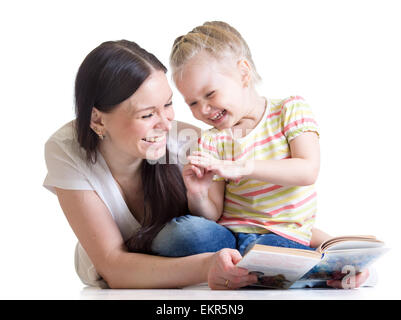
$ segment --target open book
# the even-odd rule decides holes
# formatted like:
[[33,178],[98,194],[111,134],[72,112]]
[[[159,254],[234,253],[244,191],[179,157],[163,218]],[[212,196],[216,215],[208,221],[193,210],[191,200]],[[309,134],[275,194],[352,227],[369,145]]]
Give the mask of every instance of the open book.
[[354,275],[369,266],[389,249],[384,246],[384,242],[378,240],[373,236],[343,236],[329,239],[321,244],[315,251],[289,248],[278,247],[256,244],[247,252],[237,266],[244,268],[258,275],[259,282],[255,285],[264,287],[285,289],[292,286],[296,281],[313,282],[320,282],[332,279],[341,279],[345,274]]

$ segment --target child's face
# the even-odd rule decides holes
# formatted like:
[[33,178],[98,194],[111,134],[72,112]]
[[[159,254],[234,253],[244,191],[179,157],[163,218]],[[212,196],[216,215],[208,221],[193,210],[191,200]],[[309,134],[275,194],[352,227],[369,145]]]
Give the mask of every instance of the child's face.
[[190,107],[195,118],[220,130],[232,127],[239,122],[246,113],[244,106],[245,87],[242,75],[237,63],[234,59],[230,58],[226,60],[218,60],[205,52],[201,52],[186,63],[181,72],[175,75],[174,79],[177,87]]

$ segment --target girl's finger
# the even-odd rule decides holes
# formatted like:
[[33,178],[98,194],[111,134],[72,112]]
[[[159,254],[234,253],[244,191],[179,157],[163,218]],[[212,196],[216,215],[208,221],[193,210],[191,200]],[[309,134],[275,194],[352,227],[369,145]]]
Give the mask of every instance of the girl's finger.
[[203,167],[203,168],[208,169],[210,167],[211,163],[209,160],[205,160],[204,158],[195,156],[196,157],[190,156],[188,158],[190,164],[191,164]]
[[192,165],[191,168],[194,172],[198,178],[202,178],[203,176],[203,170],[202,170],[194,165]]
[[201,151],[195,151],[190,155],[198,156],[202,156],[208,158],[213,158],[209,153]]

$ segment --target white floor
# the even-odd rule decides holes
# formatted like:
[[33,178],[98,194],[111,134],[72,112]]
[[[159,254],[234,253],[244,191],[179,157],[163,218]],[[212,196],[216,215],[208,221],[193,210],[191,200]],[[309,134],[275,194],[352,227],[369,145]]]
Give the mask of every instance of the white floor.
[[166,290],[99,290],[91,288],[84,288],[81,292],[80,299],[128,300],[271,300],[288,299],[292,300],[305,299],[328,299],[332,300],[337,299],[396,299],[398,298],[382,294],[373,288],[362,288],[354,290],[305,289],[289,290],[251,290],[211,291],[205,286],[201,286],[180,290],[174,290],[170,289]]
[[86,287],[81,290],[80,295],[80,299],[128,300],[224,300],[272,300],[287,299],[291,300],[306,299],[332,300],[339,299],[352,300],[369,299],[400,299],[401,297],[398,291],[387,290],[379,284],[375,287],[367,287],[350,290],[324,289],[300,289],[278,290],[247,289],[222,291],[210,290],[205,283],[202,285],[194,286],[181,289],[147,290],[109,290]]
[[[378,283],[375,287],[363,287],[349,290],[331,289],[300,289],[278,290],[250,289],[228,290],[220,291],[214,290],[210,290],[206,284],[188,287],[183,289],[154,289],[150,290],[128,289],[124,290],[114,289],[102,289],[84,286],[79,280],[72,279],[68,282],[66,281],[40,282],[22,285],[7,286],[0,289],[0,299],[45,300],[280,300],[278,299],[297,300],[301,299],[310,300],[364,300],[401,299],[401,291],[399,288],[400,281],[390,273],[383,275]],[[24,280],[29,282],[29,276]]]
[[[339,299],[344,300],[394,299],[401,300],[401,279],[398,275],[398,270],[401,263],[401,250],[395,249],[375,265],[378,276],[378,283],[373,287],[364,287],[350,290],[330,289],[300,289],[278,290],[248,289],[218,291],[209,289],[207,285],[192,286],[183,289],[133,290],[100,289],[84,286],[76,275],[69,255],[65,254],[58,255],[56,259],[49,260],[48,255],[40,256],[39,253],[20,263],[16,263],[9,259],[4,263],[0,264],[0,269],[2,276],[2,280],[0,292],[0,299],[45,300],[157,300],[270,300],[285,299],[296,300],[300,299],[313,300]],[[47,258],[48,267],[44,268],[42,262]]]

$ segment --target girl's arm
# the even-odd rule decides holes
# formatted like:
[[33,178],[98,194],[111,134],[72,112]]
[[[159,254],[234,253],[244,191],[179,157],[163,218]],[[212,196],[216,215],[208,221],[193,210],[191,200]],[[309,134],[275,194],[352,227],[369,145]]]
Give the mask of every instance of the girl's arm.
[[224,271],[224,267],[217,270],[216,265],[228,265],[222,262],[223,258],[228,261],[227,256],[231,257],[233,253],[225,251],[219,255],[211,253],[207,253],[179,258],[171,258],[128,252],[120,232],[109,211],[103,202],[94,191],[74,190],[67,190],[56,188],[57,195],[61,206],[71,227],[90,258],[100,276],[106,281],[111,288],[171,288],[182,287],[208,281],[211,287],[219,286],[213,279],[229,278],[247,284],[248,275],[244,273],[232,263],[227,269],[231,272]]
[[320,151],[317,133],[312,132],[305,132],[294,139],[290,142],[291,158],[279,160],[258,160],[236,161],[227,161],[214,159],[204,153],[197,152],[195,156],[189,156],[190,163],[199,167],[212,171],[216,174],[227,179],[236,180],[245,178],[263,181],[282,186],[302,186],[314,184],[318,175],[320,164]]
[[314,184],[318,176],[320,164],[320,150],[318,137],[316,133],[312,132],[305,132],[294,139],[290,142],[291,158],[279,160],[252,160],[245,164],[246,178],[250,178],[262,181],[267,181],[274,184],[285,186],[302,186]]

